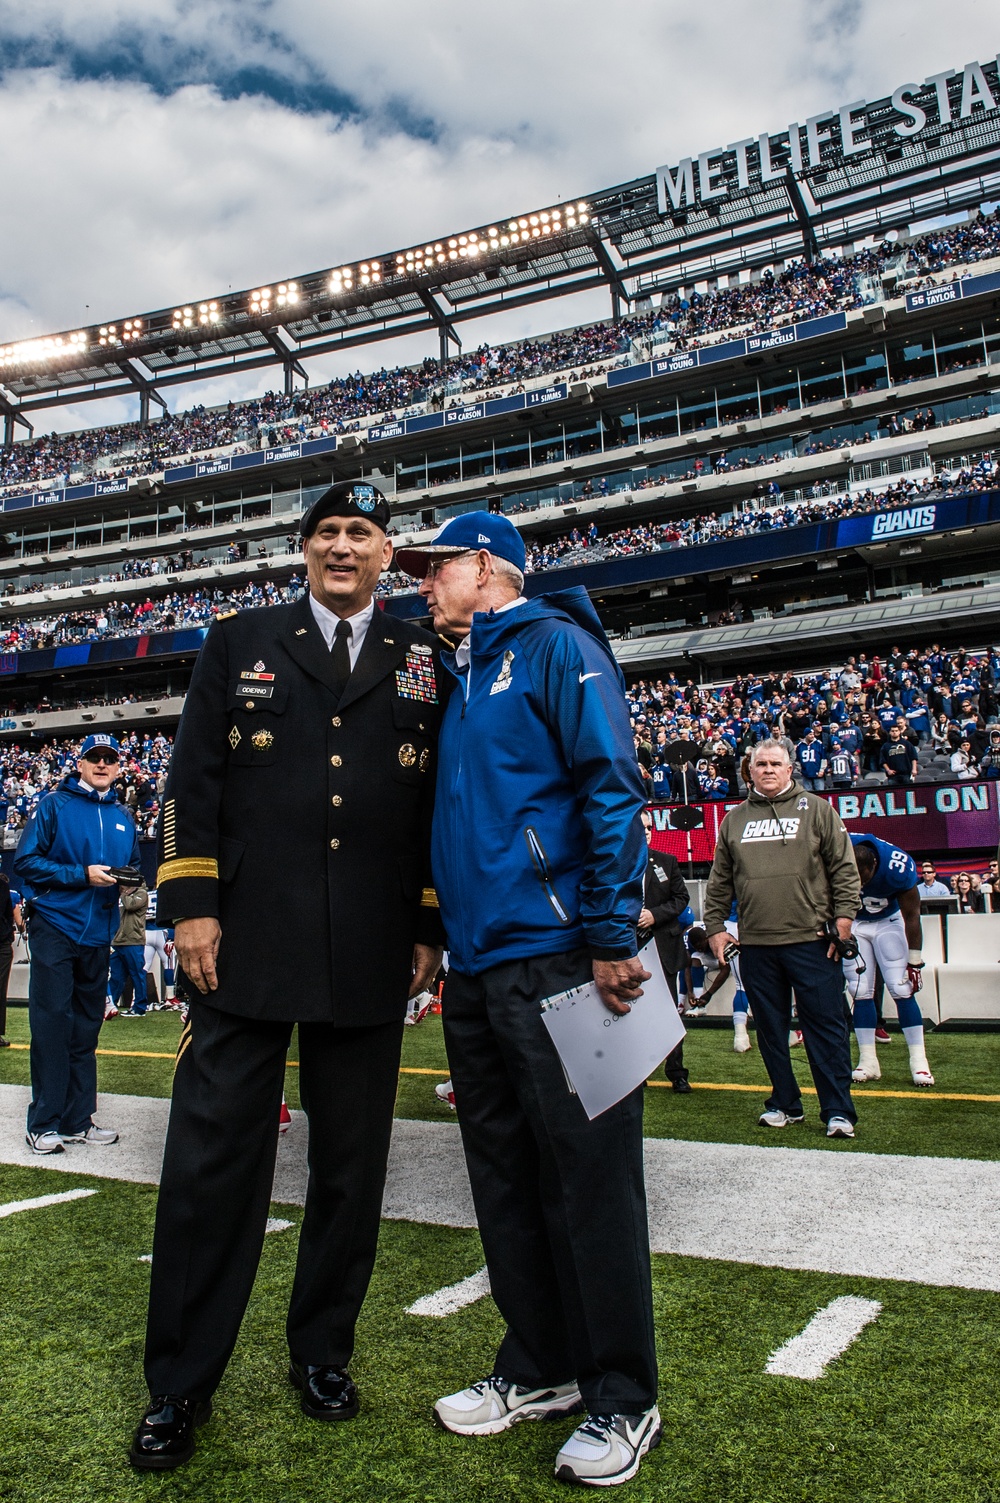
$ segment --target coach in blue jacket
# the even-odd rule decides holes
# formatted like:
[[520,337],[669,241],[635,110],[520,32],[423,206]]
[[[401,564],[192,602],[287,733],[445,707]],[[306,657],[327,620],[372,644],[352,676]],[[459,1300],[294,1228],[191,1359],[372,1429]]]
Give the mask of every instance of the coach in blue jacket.
[[104,1016],[111,939],[119,924],[119,886],[109,869],[140,865],[137,837],[131,814],[117,800],[113,785],[118,775],[119,745],[113,736],[98,733],[84,738],[75,773],[40,801],[18,845],[13,871],[30,903],[31,970],[29,986],[30,1058],[32,1096],[27,1115],[27,1143],[35,1153],[61,1152],[67,1142],[102,1147],[117,1141],[117,1132],[92,1124],[96,1103],[96,1044]]
[[606,1486],[629,1479],[660,1436],[642,1148],[642,1090],[590,1122],[572,1093],[540,1016],[540,1000],[594,979],[610,1012],[626,1012],[648,976],[635,954],[646,852],[640,812],[645,805],[619,669],[586,592],[579,588],[527,601],[520,595],[526,554],[518,531],[502,516],[472,512],[451,520],[433,545],[398,552],[400,566],[419,578],[437,631],[460,645],[441,659],[458,682],[445,711],[439,742],[432,864],[451,959],[442,1008],[457,1109],[493,1296],[508,1326],[491,1375],[435,1404],[437,1421],[457,1434],[494,1434],[524,1419],[588,1411],[588,1416],[558,1454],[555,1474],[567,1480]]

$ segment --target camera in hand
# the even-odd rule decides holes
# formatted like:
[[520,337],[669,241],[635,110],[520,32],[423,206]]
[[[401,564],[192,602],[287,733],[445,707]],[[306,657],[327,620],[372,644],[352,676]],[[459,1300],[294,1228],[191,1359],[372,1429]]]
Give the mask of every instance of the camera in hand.
[[732,940],[725,946],[723,952],[723,960],[727,965],[731,965],[734,959],[738,958],[740,951],[740,946],[736,941]]
[[[835,922],[831,920],[826,922],[826,936],[835,949],[839,960],[857,960],[859,955],[859,946],[856,938],[852,935],[846,940],[841,938],[838,933]],[[857,969],[862,972],[865,968],[862,963]]]
[[130,866],[122,867],[109,867],[109,874],[122,885],[131,886],[136,886],[141,884],[143,880],[142,872],[137,868]]

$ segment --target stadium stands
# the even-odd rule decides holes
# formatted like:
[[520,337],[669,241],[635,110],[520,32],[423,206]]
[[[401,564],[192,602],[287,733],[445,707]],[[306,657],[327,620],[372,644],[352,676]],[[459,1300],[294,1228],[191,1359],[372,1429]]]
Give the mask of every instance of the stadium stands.
[[442,393],[486,393],[501,387],[514,388],[559,371],[572,371],[571,380],[584,380],[597,372],[589,367],[626,362],[633,347],[698,348],[710,336],[740,332],[758,333],[837,310],[863,306],[860,279],[876,277],[892,263],[895,282],[918,288],[951,266],[968,265],[1000,255],[1000,225],[995,214],[914,241],[902,247],[893,239],[849,257],[829,257],[814,265],[799,260],[776,275],[767,271],[759,280],[715,290],[682,289],[663,299],[658,312],[573,329],[509,346],[482,345],[469,357],[356,374],[290,397],[274,394],[212,410],[201,406],[145,424],[125,424],[62,435],[56,433],[12,444],[0,456],[0,490],[57,480],[67,485],[99,473],[103,478],[132,478],[161,472],[165,465],[226,450],[237,453],[299,441],[309,436],[356,431],[362,420],[377,415],[386,423],[398,417],[399,411],[448,401]]

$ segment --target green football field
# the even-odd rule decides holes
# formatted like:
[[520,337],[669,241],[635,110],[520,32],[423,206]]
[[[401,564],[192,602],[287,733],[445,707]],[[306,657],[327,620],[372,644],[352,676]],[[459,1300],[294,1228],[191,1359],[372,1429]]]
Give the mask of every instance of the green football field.
[[[363,1412],[354,1423],[327,1427],[303,1418],[286,1377],[283,1322],[301,1210],[275,1206],[291,1226],[266,1238],[261,1269],[241,1339],[192,1463],[173,1475],[136,1475],[126,1463],[127,1439],[144,1400],[141,1349],[155,1198],[153,1186],[0,1164],[0,1205],[80,1187],[96,1191],[87,1198],[0,1218],[0,1498],[6,1503],[106,1503],[155,1497],[238,1503],[396,1499],[424,1503],[567,1497],[568,1489],[551,1478],[552,1458],[573,1422],[521,1426],[493,1440],[459,1439],[432,1426],[431,1402],[489,1371],[501,1326],[488,1297],[439,1320],[406,1314],[413,1300],[476,1272],[484,1261],[475,1231],[385,1221],[375,1278],[361,1321],[352,1371],[361,1389]],[[653,1259],[665,1441],[622,1496],[710,1503],[945,1503],[1000,1503],[1000,1294],[663,1255]],[[658,1087],[647,1091],[647,1136],[858,1153],[1000,1159],[1000,1036],[932,1035],[927,1049],[938,1081],[934,1093],[918,1094],[909,1081],[902,1041],[881,1050],[883,1080],[857,1092],[861,1120],[855,1144],[827,1145],[814,1112],[805,1129],[765,1138],[755,1123],[762,1099],[760,1056],[735,1057],[726,1031],[700,1030],[685,1045],[696,1090],[684,1098]],[[141,1022],[110,1023],[101,1035],[101,1089],[140,1096],[166,1096],[179,1019],[161,1013]],[[816,1381],[768,1375],[767,1358],[839,1295],[878,1300],[882,1313]],[[397,1107],[398,1117],[453,1120],[432,1094],[446,1070],[439,1021],[406,1032],[404,1070]],[[26,1083],[27,1053],[15,1048],[0,1055],[0,1083]],[[13,1011],[8,1036],[26,1043],[26,1013]],[[296,1070],[289,1068],[288,1096],[294,1107]]]

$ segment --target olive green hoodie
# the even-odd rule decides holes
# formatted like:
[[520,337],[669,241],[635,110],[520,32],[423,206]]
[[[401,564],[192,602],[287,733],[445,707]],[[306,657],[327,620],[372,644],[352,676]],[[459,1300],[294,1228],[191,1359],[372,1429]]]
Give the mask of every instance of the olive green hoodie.
[[705,898],[705,926],[708,936],[723,932],[734,895],[738,904],[739,942],[751,945],[784,945],[814,941],[830,918],[854,918],[860,905],[860,881],[849,836],[839,816],[828,802],[793,785],[770,800],[753,791],[746,801],[728,813],[721,826]]

